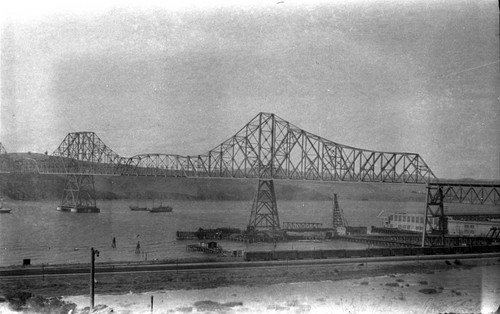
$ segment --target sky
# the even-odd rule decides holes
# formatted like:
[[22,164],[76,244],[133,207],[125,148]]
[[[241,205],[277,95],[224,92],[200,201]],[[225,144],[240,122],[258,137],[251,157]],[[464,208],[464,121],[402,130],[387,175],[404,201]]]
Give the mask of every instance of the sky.
[[203,154],[233,135],[260,112],[273,113],[305,130],[338,143],[378,151],[419,153],[438,178],[467,178],[500,180],[500,110],[499,9],[497,1],[476,0],[404,1],[237,1],[180,1],[130,1],[88,2],[48,1],[43,3],[20,1],[1,7],[1,78],[0,141],[8,152],[53,152],[68,132],[93,131],[115,152],[127,158],[142,153]]

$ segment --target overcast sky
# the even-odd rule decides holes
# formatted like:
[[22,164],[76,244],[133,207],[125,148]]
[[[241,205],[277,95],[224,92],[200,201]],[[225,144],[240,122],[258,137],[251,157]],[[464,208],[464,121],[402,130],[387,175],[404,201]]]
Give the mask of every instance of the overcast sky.
[[128,157],[142,153],[170,153],[193,155],[204,153],[230,137],[260,112],[270,112],[314,134],[350,146],[382,151],[419,153],[439,178],[500,179],[500,127],[499,14],[497,1],[287,1],[263,1],[247,4],[236,2],[211,2],[210,6],[195,6],[184,0],[180,6],[170,2],[141,2],[147,4],[97,5],[91,1],[71,8],[63,4],[27,6],[22,2],[2,10],[0,140],[8,152],[53,152],[68,132],[93,131],[118,154]]

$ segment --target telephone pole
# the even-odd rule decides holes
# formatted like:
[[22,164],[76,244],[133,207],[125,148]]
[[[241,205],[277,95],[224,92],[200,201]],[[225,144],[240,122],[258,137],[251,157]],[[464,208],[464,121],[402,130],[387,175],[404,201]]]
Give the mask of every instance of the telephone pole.
[[99,256],[99,251],[94,249],[95,248],[91,248],[91,269],[90,288],[90,309],[91,311],[94,307],[94,286],[95,282],[94,278],[95,272],[95,256]]

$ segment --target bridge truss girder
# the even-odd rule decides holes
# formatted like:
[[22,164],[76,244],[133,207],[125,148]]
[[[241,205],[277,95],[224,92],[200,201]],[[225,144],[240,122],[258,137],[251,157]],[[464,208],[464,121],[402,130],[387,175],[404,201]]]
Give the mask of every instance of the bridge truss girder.
[[283,222],[283,229],[288,230],[309,230],[320,229],[324,226],[323,225],[322,223],[302,222]]
[[65,171],[62,173],[85,174],[114,175],[119,166],[124,162],[125,158],[121,157],[112,150],[93,132],[74,132],[67,135],[56,150],[55,150],[50,158],[45,159],[43,163],[44,171]]
[[305,131],[272,114],[260,113],[236,134],[206,154],[194,156],[184,156],[169,154],[145,154],[132,157],[119,167],[118,173],[126,175],[149,175],[195,177],[218,177],[284,179],[334,181],[386,182],[397,183],[424,183],[436,177],[421,157],[414,153],[397,153],[370,151],[347,146],[330,141]]
[[[422,237],[421,246],[442,246],[446,244],[445,238],[448,233],[447,226],[447,218],[444,212],[444,203],[464,203],[474,205],[496,205],[500,204],[500,185],[487,183],[435,182],[429,182],[427,186],[426,208],[424,220],[424,227],[422,233]],[[432,224],[431,217],[438,217],[438,222],[437,226]]]
[[158,176],[250,178],[308,180],[331,181],[387,182],[394,183],[425,183],[436,177],[421,157],[414,153],[402,153],[380,152],[355,148],[333,142],[307,132],[272,114],[260,113],[233,136],[205,154],[193,156],[184,156],[172,154],[141,154],[129,158],[121,157],[108,147],[102,141],[94,132],[77,132],[68,134],[50,157],[35,161],[37,166],[21,167],[21,171],[37,171],[41,173],[62,174]]

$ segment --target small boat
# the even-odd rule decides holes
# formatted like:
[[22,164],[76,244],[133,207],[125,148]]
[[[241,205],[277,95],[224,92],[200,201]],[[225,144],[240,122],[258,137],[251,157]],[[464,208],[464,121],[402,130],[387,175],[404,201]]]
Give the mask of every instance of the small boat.
[[139,206],[139,202],[140,201],[136,200],[137,202],[135,206],[131,205],[129,205],[130,210],[133,211],[149,211],[149,208],[146,206],[143,207]]
[[155,208],[154,203],[153,201],[153,206],[149,211],[153,213],[164,212],[172,212],[173,210],[173,208],[169,206],[164,206],[162,205],[162,201],[160,201],[160,206],[156,207]]
[[4,207],[3,206],[3,199],[0,199],[0,213],[10,213],[12,209]]
[[133,206],[129,206],[130,210],[135,211],[147,211],[150,210],[146,207]]
[[165,206],[161,205],[158,207],[154,207],[149,210],[149,211],[153,213],[162,212],[172,212],[173,210],[173,208],[169,206]]
[[100,209],[96,207],[92,206],[77,206],[75,207],[71,206],[67,206],[61,205],[63,206],[57,206],[57,210],[60,211],[65,212],[84,213],[99,213],[100,211]]

